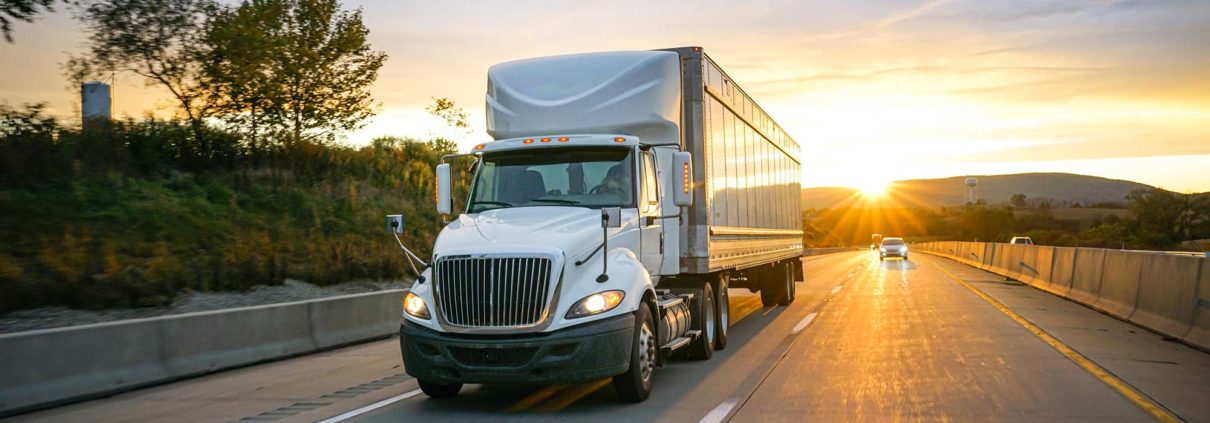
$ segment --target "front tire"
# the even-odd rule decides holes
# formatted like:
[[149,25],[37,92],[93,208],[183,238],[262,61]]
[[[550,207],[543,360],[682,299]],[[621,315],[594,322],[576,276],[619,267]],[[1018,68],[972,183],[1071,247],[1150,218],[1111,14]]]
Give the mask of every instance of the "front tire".
[[422,379],[417,379],[422,392],[431,398],[437,399],[453,397],[458,394],[464,384],[459,383],[449,384],[442,384]]
[[641,402],[647,399],[652,391],[653,383],[653,375],[659,348],[655,330],[655,322],[649,306],[644,302],[636,313],[636,322],[634,334],[632,340],[632,348],[629,367],[627,372],[613,377],[613,383],[616,393],[621,399],[631,402]]
[[693,329],[700,331],[699,335],[687,348],[689,357],[696,360],[708,360],[712,357],[716,344],[717,326],[715,298],[711,282],[705,282],[700,289],[695,290],[695,306],[693,310],[694,314],[692,317]]

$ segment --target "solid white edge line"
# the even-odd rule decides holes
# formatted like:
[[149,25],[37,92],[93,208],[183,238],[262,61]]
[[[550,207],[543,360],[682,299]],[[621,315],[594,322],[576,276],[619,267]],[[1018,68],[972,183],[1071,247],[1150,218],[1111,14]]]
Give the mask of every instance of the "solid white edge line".
[[838,285],[831,290],[832,295],[835,295],[843,289],[844,285]]
[[333,423],[340,422],[394,403],[400,401],[416,396],[422,393],[421,389],[417,389],[412,391],[393,397],[379,401],[375,403],[320,421],[319,423]]
[[733,408],[737,405],[738,400],[733,398],[724,401],[713,409],[698,422],[701,423],[720,423],[727,417]]
[[817,316],[819,314],[816,312],[812,312],[803,318],[792,330],[792,334],[797,334],[807,327]]

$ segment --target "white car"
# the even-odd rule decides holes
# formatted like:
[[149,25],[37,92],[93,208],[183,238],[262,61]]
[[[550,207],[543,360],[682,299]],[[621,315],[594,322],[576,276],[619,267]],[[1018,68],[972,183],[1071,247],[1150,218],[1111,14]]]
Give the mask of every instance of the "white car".
[[1013,237],[1010,241],[1010,244],[1015,245],[1034,245],[1034,243],[1030,237],[1022,236]]
[[899,257],[907,261],[909,252],[908,245],[903,240],[902,238],[890,237],[892,238],[884,238],[879,246],[880,260],[884,260],[889,257]]

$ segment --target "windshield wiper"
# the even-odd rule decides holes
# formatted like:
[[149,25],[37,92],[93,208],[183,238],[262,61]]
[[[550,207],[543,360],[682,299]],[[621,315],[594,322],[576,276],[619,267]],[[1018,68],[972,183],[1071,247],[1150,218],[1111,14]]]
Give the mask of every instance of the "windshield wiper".
[[481,200],[483,201],[474,201],[471,206],[472,210],[476,205],[484,204],[482,205],[493,205],[500,206],[500,208],[505,208],[514,207],[515,205],[510,203],[495,201]]
[[530,202],[542,202],[555,203],[562,204],[575,205],[581,204],[581,202],[573,200],[559,199],[534,199]]

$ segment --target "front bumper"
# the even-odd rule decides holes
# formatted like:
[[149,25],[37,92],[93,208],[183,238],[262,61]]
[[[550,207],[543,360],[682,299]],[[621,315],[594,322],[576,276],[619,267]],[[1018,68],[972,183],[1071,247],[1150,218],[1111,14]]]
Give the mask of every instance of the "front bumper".
[[459,335],[439,332],[405,321],[400,328],[401,351],[406,373],[416,378],[439,383],[574,383],[595,380],[624,373],[628,369],[634,328],[634,314],[630,313],[548,333],[517,335]]

